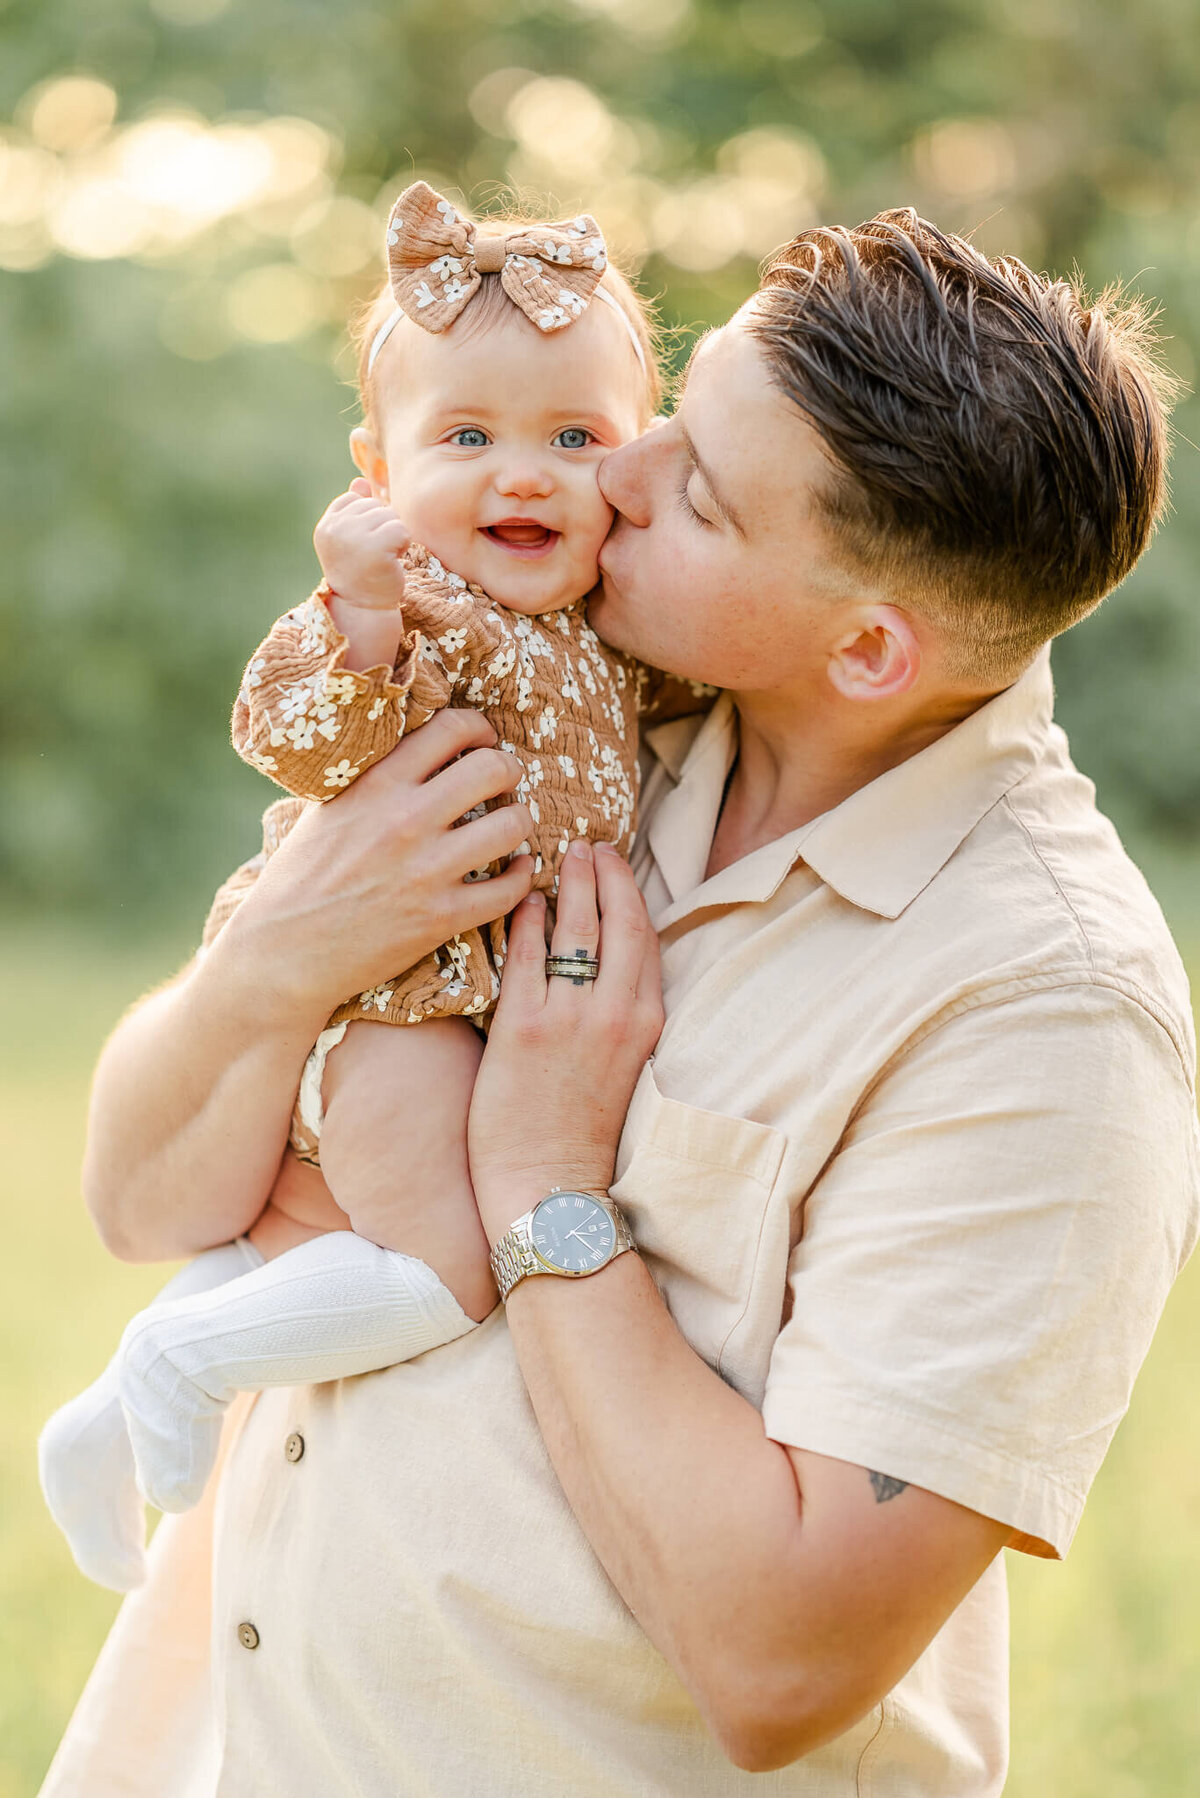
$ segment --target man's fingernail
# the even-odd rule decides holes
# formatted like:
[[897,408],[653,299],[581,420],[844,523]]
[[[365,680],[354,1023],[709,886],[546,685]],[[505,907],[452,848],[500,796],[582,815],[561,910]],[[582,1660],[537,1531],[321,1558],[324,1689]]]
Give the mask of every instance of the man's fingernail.
[[607,842],[601,842],[596,845],[599,851],[608,855],[620,855],[614,844]]
[[579,859],[590,860],[592,855],[591,845],[586,839],[580,838],[575,840],[569,845],[567,853]]

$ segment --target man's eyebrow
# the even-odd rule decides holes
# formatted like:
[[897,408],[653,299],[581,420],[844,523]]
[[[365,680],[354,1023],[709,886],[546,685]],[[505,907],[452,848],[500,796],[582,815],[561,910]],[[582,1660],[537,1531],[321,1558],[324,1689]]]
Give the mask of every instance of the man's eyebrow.
[[700,456],[686,427],[681,427],[682,435],[687,453],[695,469],[699,472],[707,487],[719,514],[741,539],[746,537],[745,528],[736,511],[724,496],[710,469]]

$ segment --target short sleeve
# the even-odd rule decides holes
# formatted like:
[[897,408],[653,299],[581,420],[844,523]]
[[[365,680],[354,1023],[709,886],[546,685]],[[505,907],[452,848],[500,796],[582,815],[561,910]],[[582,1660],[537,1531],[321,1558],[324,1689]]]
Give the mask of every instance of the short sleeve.
[[1171,1037],[1137,1001],[1102,983],[1059,986],[967,1011],[933,1029],[889,1069],[866,1099],[806,1204],[802,1234],[789,1263],[790,1315],[774,1346],[763,1411],[768,1434],[778,1441],[885,1472],[1012,1526],[1016,1545],[1034,1554],[1062,1556],[1071,1542],[1089,1487],[1122,1416],[1172,1282],[1193,1247],[1197,1229],[1197,1126],[1194,1095]]

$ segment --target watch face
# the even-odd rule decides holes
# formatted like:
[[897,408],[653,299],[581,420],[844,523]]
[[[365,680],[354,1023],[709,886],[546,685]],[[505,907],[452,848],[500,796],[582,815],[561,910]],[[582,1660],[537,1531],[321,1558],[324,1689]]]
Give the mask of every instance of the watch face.
[[573,1274],[589,1272],[605,1264],[615,1246],[616,1236],[614,1224],[607,1210],[592,1197],[576,1192],[565,1192],[547,1197],[535,1209],[530,1225],[531,1240],[539,1255],[554,1268]]

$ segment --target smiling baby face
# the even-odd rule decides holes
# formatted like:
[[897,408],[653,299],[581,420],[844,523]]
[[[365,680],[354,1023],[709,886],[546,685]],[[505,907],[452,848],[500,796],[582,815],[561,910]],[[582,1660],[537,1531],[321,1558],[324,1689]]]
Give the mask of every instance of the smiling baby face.
[[447,331],[435,335],[403,318],[380,353],[373,407],[377,431],[359,428],[350,443],[359,468],[412,532],[448,569],[479,585],[496,601],[527,616],[552,612],[580,600],[597,583],[597,556],[613,516],[598,487],[597,472],[607,453],[636,436],[645,423],[647,383],[624,323],[608,305],[594,303],[566,329],[545,335],[507,302],[472,321],[469,308]]

